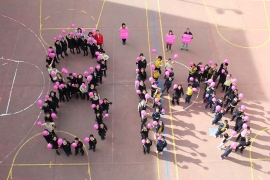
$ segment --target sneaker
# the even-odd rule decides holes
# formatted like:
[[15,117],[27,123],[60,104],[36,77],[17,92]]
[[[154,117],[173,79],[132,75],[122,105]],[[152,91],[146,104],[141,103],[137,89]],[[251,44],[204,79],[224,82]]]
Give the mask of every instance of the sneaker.
[[93,153],[94,152],[97,150],[93,149]]
[[155,152],[158,153],[158,151]]
[[185,50],[188,51],[188,49]]
[[160,152],[161,156],[163,153],[164,152]]
[[224,160],[222,159],[224,158],[220,157],[221,160]]
[[156,135],[154,135],[154,139],[156,139]]
[[164,50],[167,52],[168,50],[169,49]]
[[221,148],[217,147],[217,149],[221,150]]
[[89,148],[89,150],[92,150],[92,148]]

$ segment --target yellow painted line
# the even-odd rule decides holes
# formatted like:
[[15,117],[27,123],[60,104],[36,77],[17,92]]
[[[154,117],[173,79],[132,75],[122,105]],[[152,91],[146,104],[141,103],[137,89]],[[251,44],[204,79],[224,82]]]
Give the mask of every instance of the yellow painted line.
[[270,40],[270,30],[269,26],[270,27],[269,23],[268,14],[266,8],[265,0],[263,0],[265,14],[267,22],[267,27],[269,28],[268,30],[269,34],[268,32],[268,37],[266,41],[260,45],[256,46],[243,46],[233,43],[228,40],[221,34],[217,25],[214,20],[212,15],[209,9],[209,8],[205,2],[205,0],[202,0],[203,3],[213,23],[214,24],[217,31],[220,37],[226,42],[236,47],[247,49],[250,48],[248,49],[255,48],[259,48],[265,46]]
[[258,158],[256,159],[252,159],[252,161],[270,161],[270,158]]
[[253,143],[256,139],[258,135],[259,136],[261,133],[270,129],[270,127],[269,127],[267,128],[266,128],[258,132],[252,140],[251,143],[249,150],[250,160],[249,158],[250,163],[250,167],[252,180],[254,180],[253,168],[254,166],[252,162],[253,162],[252,157],[252,151]]
[[96,30],[98,27],[99,23],[103,10],[106,0],[104,0],[102,5],[100,13],[98,19],[96,26]]
[[49,166],[50,164],[50,169],[52,165],[51,160]]
[[[19,153],[24,146],[30,141],[36,137],[42,134],[43,133],[39,133],[35,135],[26,140],[19,148],[15,154],[13,159],[12,162],[9,173],[8,174],[7,180],[12,179],[12,174],[13,168],[15,164],[15,161]],[[89,154],[87,149],[88,149],[83,143],[84,148],[86,149],[85,152],[88,158],[88,163],[86,163],[88,167],[89,175],[89,179],[91,180],[91,173],[89,159]],[[78,137],[70,133],[64,131],[56,130],[55,131],[55,132],[59,132],[67,134],[73,137]],[[49,165],[51,167],[53,165],[50,161],[50,164],[47,164],[47,166]]]
[[70,10],[75,10],[73,9],[67,9]]
[[57,11],[53,13],[58,13],[62,11]]
[[93,16],[90,17],[94,20],[95,20]]
[[81,11],[81,12],[86,13],[88,13],[86,11],[82,10]]
[[40,0],[40,38],[43,42],[45,44],[48,46],[51,46],[47,43],[45,43],[47,42],[43,39],[41,31],[42,29],[42,0]]
[[21,167],[28,166],[49,166],[51,169],[51,166],[88,166],[88,163],[74,163],[60,164],[53,164],[51,161],[50,164],[13,164],[13,166],[23,166]]
[[48,16],[44,19],[46,20],[51,16]]
[[146,14],[146,23],[147,29],[148,43],[148,51],[150,63],[150,68],[151,76],[152,78],[152,76],[153,71],[152,73],[151,62],[152,64],[151,60],[152,62],[151,54],[150,39],[149,23],[148,16],[148,9],[147,0],[145,0],[145,4]]
[[260,177],[259,175],[260,180],[264,180]]
[[[73,30],[76,30],[78,28],[71,28],[67,27],[69,28],[65,27],[66,28],[62,27],[64,28],[43,28],[40,30],[59,30],[66,29],[71,30],[69,29]],[[91,27],[92,28],[87,27],[89,28],[82,28],[85,29],[94,29]]]
[[259,16],[258,15],[258,20],[259,18],[262,22],[264,20]]
[[248,14],[252,15],[252,13],[250,12],[245,12]]
[[[174,158],[175,169],[176,175],[176,179],[179,180],[178,173],[178,165],[177,167],[178,161],[177,163],[176,148],[175,142],[174,127],[173,120],[172,116],[170,98],[170,94],[168,94],[169,111],[170,115],[170,120],[172,135],[173,144]],[[164,42],[164,38],[162,21],[161,14],[160,6],[160,2],[159,1],[161,0],[156,1],[158,2],[158,11],[160,23],[160,29],[162,44],[163,56],[164,61],[164,65],[165,67],[166,59],[166,55],[164,45],[165,45]]]

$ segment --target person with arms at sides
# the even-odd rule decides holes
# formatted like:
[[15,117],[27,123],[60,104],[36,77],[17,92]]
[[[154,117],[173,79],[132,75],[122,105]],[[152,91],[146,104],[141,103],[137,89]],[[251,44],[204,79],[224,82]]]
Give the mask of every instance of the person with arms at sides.
[[71,149],[71,143],[64,138],[63,137],[63,141],[61,146],[60,146],[64,151],[68,157],[72,154]]
[[141,70],[141,68],[144,68],[145,69],[147,65],[147,62],[145,58],[143,53],[142,52],[139,56],[140,58],[140,60],[136,62],[136,65],[138,65],[138,69]]
[[94,153],[96,149],[96,147],[97,141],[95,137],[91,134],[90,133],[89,140],[89,150],[93,150]]
[[82,156],[84,156],[83,144],[77,137],[75,139],[71,144],[75,143],[76,144],[78,145],[75,147],[75,155],[76,157],[79,151],[80,151]]
[[59,147],[58,142],[58,138],[55,136],[54,135],[51,142],[50,140],[50,144],[52,144],[52,149],[55,149],[56,150],[56,154],[59,155],[60,155],[59,151],[58,150]]
[[[184,34],[191,35],[192,36],[191,40],[192,38],[193,40],[193,34],[191,33],[189,28],[187,28],[185,32],[184,33]],[[186,51],[188,51],[189,45],[187,44],[182,43],[181,49],[182,51],[185,45],[186,45]]]
[[[120,27],[119,32],[123,29],[128,29],[128,28],[125,23],[122,23],[122,26]],[[122,44],[125,45],[126,45],[126,39],[122,39]]]

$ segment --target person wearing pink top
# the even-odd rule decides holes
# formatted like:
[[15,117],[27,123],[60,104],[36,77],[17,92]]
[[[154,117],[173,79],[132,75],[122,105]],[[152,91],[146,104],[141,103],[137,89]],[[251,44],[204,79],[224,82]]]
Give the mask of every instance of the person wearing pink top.
[[[128,29],[128,28],[125,23],[122,23],[122,25],[119,30],[119,32],[123,29]],[[122,39],[123,46],[124,45],[126,45],[126,39]]]
[[238,142],[241,137],[245,138],[246,137],[251,133],[250,128],[248,125],[247,129],[245,129],[240,133],[236,139],[236,142]]

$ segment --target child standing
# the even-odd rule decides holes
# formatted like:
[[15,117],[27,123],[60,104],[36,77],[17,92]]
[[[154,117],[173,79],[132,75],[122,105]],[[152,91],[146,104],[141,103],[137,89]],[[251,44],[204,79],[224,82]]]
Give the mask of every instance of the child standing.
[[188,87],[186,93],[185,103],[188,103],[189,105],[190,101],[190,100],[192,96],[193,92],[192,85],[190,84],[188,84]]
[[89,140],[89,150],[92,150],[92,148],[94,153],[95,151],[97,142],[96,138],[93,138],[95,137],[91,134],[90,133]]
[[[166,44],[166,53],[169,49],[169,53],[171,53],[171,50],[172,44]],[[173,35],[173,31],[171,30],[169,30],[169,35]]]

